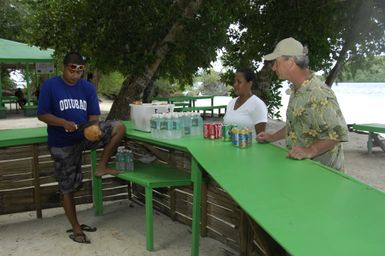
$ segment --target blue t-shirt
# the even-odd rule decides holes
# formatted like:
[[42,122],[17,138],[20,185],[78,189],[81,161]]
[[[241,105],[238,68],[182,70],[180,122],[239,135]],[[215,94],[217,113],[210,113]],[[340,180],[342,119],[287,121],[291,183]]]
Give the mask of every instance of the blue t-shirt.
[[[80,79],[75,85],[67,85],[60,76],[45,81],[40,91],[37,115],[51,114],[57,117],[72,121],[77,124],[83,124],[87,122],[89,115],[100,115],[100,111],[98,99],[95,86],[84,79]],[[84,137],[83,133],[80,131],[70,133],[65,131],[64,127],[48,125],[48,146],[60,147],[69,146],[79,143]]]

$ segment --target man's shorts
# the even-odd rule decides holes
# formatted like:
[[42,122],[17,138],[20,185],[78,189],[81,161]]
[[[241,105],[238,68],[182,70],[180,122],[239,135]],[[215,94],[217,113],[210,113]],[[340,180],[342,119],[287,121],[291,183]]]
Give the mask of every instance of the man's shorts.
[[59,184],[59,191],[62,193],[67,193],[72,192],[80,188],[82,181],[83,176],[81,171],[82,153],[85,150],[96,149],[104,146],[110,142],[113,128],[117,125],[118,121],[102,121],[99,122],[102,133],[102,137],[99,141],[91,142],[84,138],[80,143],[72,146],[60,147],[50,147],[49,149],[52,156],[54,160],[55,177]]

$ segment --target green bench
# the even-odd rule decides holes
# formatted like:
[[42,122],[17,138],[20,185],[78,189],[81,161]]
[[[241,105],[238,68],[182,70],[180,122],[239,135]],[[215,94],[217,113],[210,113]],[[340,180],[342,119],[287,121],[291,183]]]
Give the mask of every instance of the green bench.
[[15,109],[17,113],[19,109],[18,100],[19,99],[15,96],[2,96],[2,103],[5,104],[9,104],[10,110],[12,110],[12,104],[15,104]]
[[206,111],[210,111],[213,118],[214,114],[214,110],[217,109],[218,111],[218,116],[220,116],[222,115],[221,111],[223,108],[223,115],[224,115],[226,111],[227,105],[220,105],[216,106],[207,106],[191,107],[187,107],[179,109],[175,109],[175,111],[188,112],[198,112],[203,111],[204,116],[206,115]]
[[[153,251],[153,201],[152,190],[155,188],[186,186],[192,185],[191,174],[163,164],[146,164],[136,161],[134,164],[134,171],[128,172],[123,172],[115,176],[120,179],[134,183],[143,186],[145,189],[145,200],[146,244],[147,251]],[[97,209],[97,212],[102,212],[102,209]],[[93,161],[97,160],[93,156]],[[95,168],[95,162],[92,167]]]

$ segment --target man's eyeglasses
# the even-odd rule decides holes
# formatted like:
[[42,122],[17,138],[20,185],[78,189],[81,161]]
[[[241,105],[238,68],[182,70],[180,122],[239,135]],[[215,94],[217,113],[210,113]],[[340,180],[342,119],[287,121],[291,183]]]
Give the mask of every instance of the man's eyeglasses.
[[83,71],[85,67],[84,65],[72,64],[68,64],[67,67],[72,71]]

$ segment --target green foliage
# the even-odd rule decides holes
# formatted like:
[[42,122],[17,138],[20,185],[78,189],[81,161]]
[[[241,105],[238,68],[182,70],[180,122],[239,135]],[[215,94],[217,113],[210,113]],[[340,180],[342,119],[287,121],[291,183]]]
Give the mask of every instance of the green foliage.
[[10,77],[9,70],[2,68],[1,71],[1,78],[0,76],[1,81],[1,85],[4,91],[5,90],[12,91],[16,88],[16,84]]
[[199,88],[199,90],[202,94],[203,95],[208,95],[227,96],[228,94],[228,89],[225,84],[221,81],[220,74],[217,72],[213,70],[210,70],[203,72],[199,80],[203,83],[202,84]]
[[365,58],[361,57],[357,57],[353,58],[346,63],[336,79],[340,82],[385,82],[385,56],[372,56]]
[[28,31],[30,41],[44,47],[54,48],[58,54],[63,54],[70,49],[79,51],[89,58],[91,65],[104,73],[118,71],[126,76],[142,74],[148,65],[155,63],[155,52],[159,47],[172,26],[178,22],[185,28],[177,37],[176,42],[168,43],[169,50],[166,60],[162,63],[157,72],[157,76],[169,79],[177,79],[184,83],[190,84],[194,74],[199,67],[208,67],[210,63],[216,56],[216,50],[226,39],[226,30],[232,19],[230,8],[236,4],[229,0],[223,1],[216,0],[203,2],[197,14],[191,19],[182,19],[183,8],[189,1],[175,1],[171,0],[155,1],[129,0],[113,0],[109,1],[93,0],[74,1],[70,0],[36,0],[30,2],[34,13]]
[[154,82],[154,86],[156,91],[155,95],[162,97],[174,96],[175,95],[182,94],[182,92],[179,88],[179,87],[176,83],[172,83],[172,82],[164,78],[160,79],[159,79]]
[[[344,1],[314,1],[306,0],[302,1],[276,0],[267,1],[263,0],[245,0],[240,2],[236,11],[239,15],[239,20],[228,30],[229,38],[225,46],[225,52],[222,58],[224,65],[232,68],[223,76],[223,80],[230,81],[234,68],[243,67],[251,67],[259,71],[265,64],[262,59],[262,55],[272,52],[277,42],[286,37],[293,37],[309,47],[310,69],[318,71],[319,70],[330,71],[339,56],[341,48],[348,42],[350,47],[348,57],[357,56],[362,56],[384,52],[385,43],[384,24],[385,17],[384,13],[385,7],[385,1],[379,0],[362,1],[358,0]],[[273,77],[271,84],[270,91],[263,90],[261,96],[269,105],[270,114],[274,115],[274,109],[278,110],[280,106],[277,78]],[[256,76],[259,77],[260,70]]]
[[111,72],[111,73],[103,75],[101,75],[101,79],[99,80],[98,87],[98,93],[109,98],[115,99],[118,94],[120,90],[122,84],[124,80],[124,76],[118,72]]
[[4,39],[13,40],[19,40],[23,25],[23,20],[26,14],[25,11],[25,7],[23,1],[17,0],[0,0],[0,37]]

